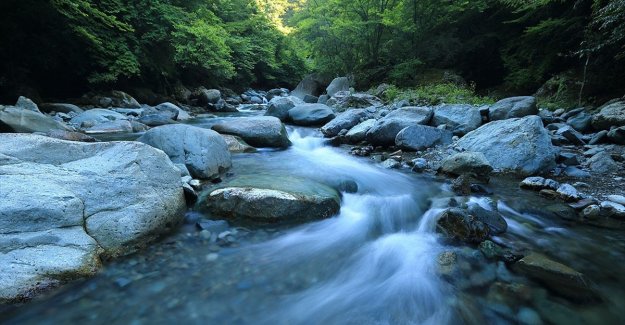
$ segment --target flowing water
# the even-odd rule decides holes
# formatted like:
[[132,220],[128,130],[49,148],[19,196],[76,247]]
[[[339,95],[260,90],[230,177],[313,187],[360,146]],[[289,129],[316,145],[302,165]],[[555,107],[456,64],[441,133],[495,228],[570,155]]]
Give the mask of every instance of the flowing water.
[[[475,248],[448,246],[440,241],[434,230],[438,209],[430,209],[432,199],[452,196],[442,180],[433,177],[383,169],[364,158],[352,158],[342,149],[325,146],[319,133],[311,128],[288,129],[293,147],[285,151],[263,150],[256,153],[234,155],[230,178],[245,175],[271,175],[278,183],[283,175],[295,175],[334,185],[337,180],[355,182],[359,189],[353,193],[343,193],[340,213],[335,217],[298,226],[268,226],[234,225],[233,232],[236,241],[223,246],[188,225],[142,252],[110,263],[96,277],[72,283],[23,306],[1,308],[0,322],[16,324],[58,324],[87,322],[91,324],[442,324],[483,323],[502,324],[533,321],[578,323],[617,324],[625,319],[620,312],[625,305],[625,277],[615,263],[625,257],[625,237],[622,232],[570,226],[535,207],[548,203],[504,180],[492,182],[499,208],[510,225],[508,233],[493,240],[517,250],[529,249],[544,252],[587,274],[607,298],[603,303],[578,305],[553,295],[534,282],[514,274],[501,262],[489,261]],[[494,283],[522,283],[531,292],[509,305],[494,297],[490,285]],[[438,260],[442,252],[456,252],[464,271],[451,280],[440,276]],[[220,118],[199,118],[190,123],[207,128],[219,120],[242,117],[227,116]],[[188,218],[210,218],[190,210]],[[470,198],[486,206],[484,198]]]

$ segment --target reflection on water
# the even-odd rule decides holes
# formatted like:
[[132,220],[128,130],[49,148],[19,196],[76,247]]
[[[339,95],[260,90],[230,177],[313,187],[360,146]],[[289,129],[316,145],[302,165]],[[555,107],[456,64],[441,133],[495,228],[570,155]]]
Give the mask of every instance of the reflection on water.
[[[434,230],[438,210],[428,210],[430,198],[449,195],[435,178],[382,169],[365,159],[351,157],[339,149],[325,146],[318,132],[310,128],[289,129],[293,147],[282,151],[271,150],[233,156],[233,177],[244,175],[296,175],[331,184],[341,181],[354,181],[358,186],[357,193],[343,193],[340,213],[335,217],[295,227],[274,227],[238,228],[235,243],[224,248],[205,238],[191,226],[140,253],[112,263],[94,278],[72,284],[21,308],[9,308],[0,318],[2,322],[49,324],[88,322],[94,324],[126,323],[133,324],[189,323],[196,324],[452,324],[465,322],[514,323],[536,310],[545,322],[617,323],[623,320],[620,311],[625,306],[624,277],[613,263],[625,256],[623,233],[568,225],[558,219],[537,213],[530,208],[544,203],[535,194],[518,190],[516,183],[503,180],[493,182],[499,209],[509,223],[509,232],[493,240],[516,250],[536,250],[546,253],[587,274],[607,298],[601,305],[578,306],[552,296],[535,283],[512,275],[504,264],[486,260],[476,249],[446,246],[438,240]],[[453,250],[480,264],[468,276],[474,283],[467,286],[453,285],[438,275],[438,254]],[[493,281],[520,281],[533,288],[533,299],[517,306],[506,306],[493,302],[487,291]],[[206,127],[230,117],[196,119],[191,124]],[[471,198],[475,202],[489,209],[488,203],[481,198]],[[492,279],[481,284],[481,273]]]

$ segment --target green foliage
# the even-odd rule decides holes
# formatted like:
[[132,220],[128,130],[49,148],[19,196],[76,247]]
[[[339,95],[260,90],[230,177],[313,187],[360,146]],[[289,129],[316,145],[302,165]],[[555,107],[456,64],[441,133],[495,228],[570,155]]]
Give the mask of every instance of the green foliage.
[[463,87],[449,83],[442,83],[440,84],[434,84],[426,85],[414,88],[399,88],[395,86],[390,87],[384,91],[383,98],[386,102],[391,102],[403,100],[407,100],[413,105],[417,105],[430,106],[442,104],[471,104],[475,105],[490,104],[496,101],[489,97],[476,95],[475,89]]

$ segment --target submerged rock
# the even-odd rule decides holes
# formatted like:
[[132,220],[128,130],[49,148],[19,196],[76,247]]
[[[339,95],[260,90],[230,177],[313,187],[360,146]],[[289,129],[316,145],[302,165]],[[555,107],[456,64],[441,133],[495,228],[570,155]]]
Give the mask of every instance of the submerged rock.
[[553,146],[548,132],[544,129],[540,117],[536,116],[527,116],[529,117],[490,122],[469,133],[458,141],[458,146],[469,151],[482,152],[494,168],[526,175],[550,171],[556,166],[555,159],[557,151]]
[[592,299],[597,297],[584,275],[565,265],[552,260],[541,254],[533,252],[516,262],[514,266],[515,270],[539,281],[554,291],[566,297],[576,299]]
[[278,118],[269,116],[259,117],[239,118],[214,125],[212,129],[220,133],[233,135],[241,137],[247,143],[255,147],[264,147],[287,148],[291,144],[284,126]]
[[265,176],[242,176],[220,184],[217,189],[212,189],[201,198],[199,208],[210,213],[214,216],[232,219],[242,219],[268,223],[283,222],[294,222],[327,218],[336,214],[340,208],[340,200],[339,193],[330,187],[311,180],[287,176],[277,178]]
[[177,124],[158,127],[152,129],[147,132],[137,140],[164,151],[174,163],[180,163],[185,165],[193,177],[203,179],[210,179],[218,176],[230,168],[232,164],[229,150],[225,140],[217,132],[210,130],[183,124]]
[[0,242],[4,243],[0,257],[0,300],[12,300],[29,297],[37,291],[61,281],[92,274],[100,266],[99,255],[115,256],[129,253],[182,221],[186,205],[180,181],[180,172],[163,152],[138,142],[85,143],[64,141],[42,136],[19,134],[0,134],[0,184],[11,191],[0,191]]

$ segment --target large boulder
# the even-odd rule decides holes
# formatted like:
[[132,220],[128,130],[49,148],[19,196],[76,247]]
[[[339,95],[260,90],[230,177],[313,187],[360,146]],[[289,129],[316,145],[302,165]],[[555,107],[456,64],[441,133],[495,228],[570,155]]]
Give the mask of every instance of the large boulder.
[[322,125],[327,122],[331,120],[335,117],[334,111],[329,107],[323,104],[302,104],[296,106],[288,111],[289,118],[294,124],[304,126],[313,126]]
[[226,134],[219,134],[225,141],[227,145],[230,152],[233,153],[246,153],[257,152],[256,148],[253,147],[248,144],[240,137]]
[[8,127],[11,131],[21,133],[27,133],[40,132],[45,133],[50,131],[59,130],[71,131],[72,128],[44,114],[18,107],[10,106],[0,106],[0,129],[2,129],[2,124]]
[[115,90],[113,91],[96,94],[91,93],[83,95],[82,101],[84,104],[93,105],[97,107],[110,107],[133,108],[141,108],[141,106],[137,100],[128,94],[122,91]]
[[380,145],[387,146],[394,145],[397,134],[406,127],[417,125],[423,125],[428,124],[433,114],[432,108],[428,107],[403,107],[391,112],[383,118],[377,121],[373,127],[368,131],[366,137],[367,141],[375,145]]
[[327,86],[326,91],[327,95],[330,97],[334,96],[337,92],[342,91],[348,91],[350,87],[350,82],[348,78],[346,77],[339,77],[332,80],[332,82]]
[[0,301],[11,301],[27,298],[41,289],[76,277],[93,274],[100,264],[99,256],[113,257],[131,252],[182,221],[186,205],[180,180],[180,172],[163,152],[138,142],[85,143],[64,141],[31,134],[0,134],[0,188],[9,190],[0,190],[0,241],[2,249],[0,256]]
[[291,145],[285,127],[277,117],[264,116],[260,117],[238,118],[214,125],[212,129],[222,134],[228,134],[241,137],[247,143],[255,147],[265,147],[286,148]]
[[451,144],[453,134],[449,131],[422,125],[414,125],[401,130],[397,135],[395,141],[395,145],[405,150],[420,151],[438,145]]
[[308,179],[286,176],[279,177],[259,176],[241,176],[221,184],[216,188],[209,190],[201,199],[199,205],[201,209],[209,212],[216,217],[249,220],[268,223],[281,222],[292,222],[321,219],[330,217],[336,214],[340,208],[340,197],[338,192],[330,187]]
[[532,96],[521,96],[517,97],[514,97],[503,99],[492,105],[489,109],[489,117],[491,121],[524,117],[530,115],[537,115],[538,111],[536,103],[536,98]]
[[434,112],[431,124],[434,126],[438,126],[445,125],[447,130],[451,131],[456,135],[462,136],[469,132],[478,128],[482,124],[482,119],[479,108],[469,105],[442,105],[434,108]]
[[614,126],[625,126],[625,101],[617,101],[607,105],[606,105],[601,109],[599,113],[595,114],[592,121],[592,125],[595,129],[600,130],[608,130]]
[[210,130],[183,124],[176,124],[157,127],[148,131],[137,140],[164,151],[174,163],[184,164],[194,178],[205,179],[209,179],[217,177],[231,167],[232,163],[230,154],[227,143],[217,132]]
[[321,94],[323,86],[323,81],[319,76],[315,74],[311,74],[304,77],[304,78],[291,93],[294,96],[299,98],[303,100],[306,95],[318,96]]
[[221,98],[221,92],[216,89],[207,89],[201,86],[192,96],[197,99],[197,104],[201,106],[205,106],[211,104],[217,104]]
[[581,112],[577,114],[568,118],[565,122],[576,130],[583,133],[591,131],[592,127],[592,122],[593,116],[585,112]]
[[361,141],[365,140],[367,132],[375,125],[376,121],[375,119],[369,119],[362,122],[353,127],[349,131],[345,136],[346,140],[351,143],[357,143]]
[[107,122],[98,124],[91,127],[83,129],[86,134],[97,134],[118,133],[129,133],[133,132],[133,126],[131,122],[127,120],[115,120]]
[[527,116],[529,117],[490,122],[469,133],[458,141],[458,146],[469,151],[480,152],[484,154],[486,158],[494,168],[526,175],[550,171],[556,166],[555,159],[557,151],[552,145],[550,136],[542,124],[542,120],[537,116]]
[[279,118],[281,121],[286,122],[289,117],[289,111],[296,106],[296,101],[294,101],[292,97],[274,97],[269,103],[267,107],[267,111],[265,112],[265,116],[271,116]]
[[34,112],[41,113],[37,104],[35,103],[30,99],[26,97],[22,96],[20,96],[17,101],[15,105],[17,107],[32,111]]
[[321,128],[321,132],[328,137],[333,137],[337,135],[344,129],[349,130],[353,127],[360,123],[362,120],[366,119],[371,116],[366,110],[362,109],[352,109],[339,114],[332,120],[326,124]]

